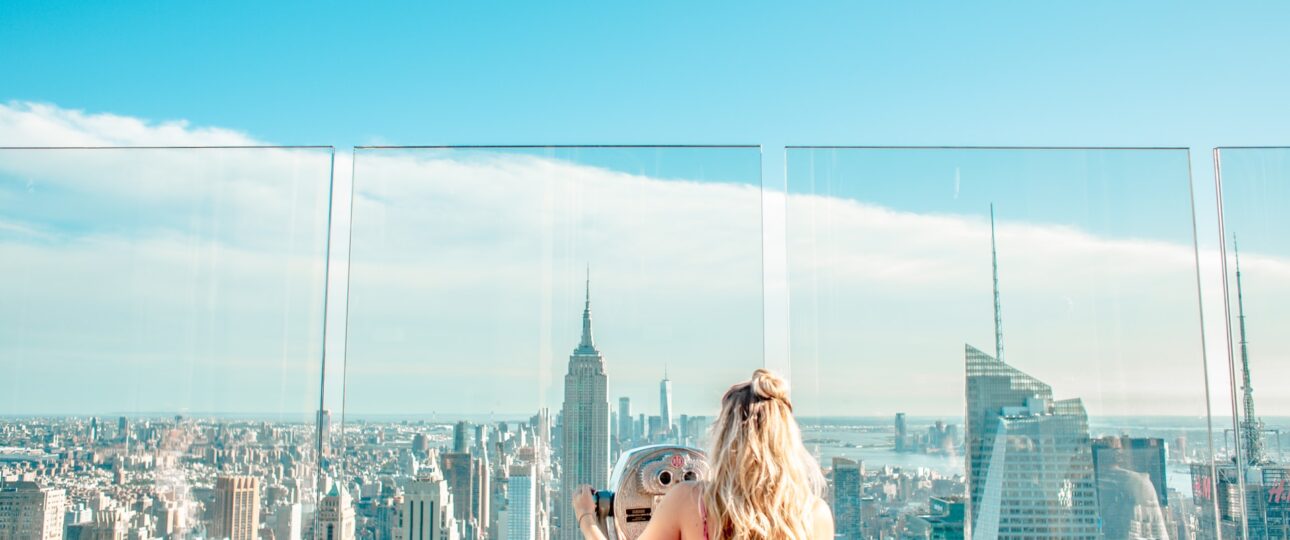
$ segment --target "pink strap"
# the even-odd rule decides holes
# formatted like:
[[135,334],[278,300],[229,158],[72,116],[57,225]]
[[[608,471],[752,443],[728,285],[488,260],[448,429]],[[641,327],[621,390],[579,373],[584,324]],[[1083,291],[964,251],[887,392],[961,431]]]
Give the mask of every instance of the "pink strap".
[[708,525],[706,509],[703,503],[702,494],[698,501],[699,510],[701,515],[702,520],[703,532],[703,536],[704,540],[709,540],[708,529]]

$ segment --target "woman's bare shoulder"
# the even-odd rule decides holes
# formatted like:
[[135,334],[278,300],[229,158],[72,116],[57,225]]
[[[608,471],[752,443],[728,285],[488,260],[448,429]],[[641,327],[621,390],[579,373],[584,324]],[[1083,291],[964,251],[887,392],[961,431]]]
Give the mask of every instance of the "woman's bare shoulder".
[[813,507],[813,521],[814,537],[821,540],[834,538],[834,525],[832,512],[829,506],[822,498],[816,497]]
[[694,507],[697,511],[697,506],[702,496],[703,490],[703,484],[698,481],[689,481],[675,485],[669,492],[667,498],[671,498],[684,507]]
[[640,538],[644,540],[660,538],[674,539],[678,537],[685,538],[702,538],[703,525],[698,506],[701,489],[691,481],[673,486],[663,498],[644,534]]

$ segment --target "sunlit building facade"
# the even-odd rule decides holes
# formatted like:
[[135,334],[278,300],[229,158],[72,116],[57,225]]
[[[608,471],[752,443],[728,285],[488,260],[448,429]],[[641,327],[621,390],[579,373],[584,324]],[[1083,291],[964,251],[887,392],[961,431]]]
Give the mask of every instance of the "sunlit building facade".
[[569,359],[568,371],[564,379],[564,397],[562,411],[563,424],[562,428],[560,498],[554,505],[561,518],[559,533],[560,540],[579,540],[581,534],[568,502],[572,500],[573,491],[578,485],[604,486],[608,483],[609,463],[609,408],[607,398],[607,378],[605,361],[593,343],[588,280],[582,323],[582,332],[579,344]]
[[317,522],[315,528],[314,540],[354,540],[356,523],[353,499],[346,489],[338,485],[333,485],[331,489],[322,499],[318,508]]
[[432,465],[430,469],[423,471],[419,476],[408,483],[400,508],[397,539],[402,540],[459,540],[454,510],[454,504],[446,483],[436,466]]
[[57,540],[63,538],[65,493],[63,489],[44,487],[33,481],[18,481],[9,483],[0,483],[0,540]]
[[1041,538],[1095,540],[1100,539],[1097,497],[1086,411],[1078,399],[1053,401],[1051,387],[968,345],[966,349],[968,412],[968,457],[972,539],[983,540],[995,538],[1020,540]]
[[260,478],[249,476],[221,476],[216,480],[215,493],[215,500],[218,517],[214,525],[215,535],[230,540],[254,540],[258,538],[260,515]]

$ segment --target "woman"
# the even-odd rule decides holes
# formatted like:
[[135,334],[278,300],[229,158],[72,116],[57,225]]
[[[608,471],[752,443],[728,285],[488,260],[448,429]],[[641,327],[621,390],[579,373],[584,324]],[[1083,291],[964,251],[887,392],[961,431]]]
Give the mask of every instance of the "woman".
[[[802,444],[799,428],[793,416],[786,382],[769,370],[757,369],[749,381],[734,385],[724,395],[720,414],[712,428],[713,447],[709,455],[712,475],[707,481],[680,484],[664,496],[639,540],[833,540],[834,534],[831,512],[821,497],[825,482],[817,463]],[[572,502],[583,537],[589,540],[606,540],[597,525],[592,487],[580,485]]]

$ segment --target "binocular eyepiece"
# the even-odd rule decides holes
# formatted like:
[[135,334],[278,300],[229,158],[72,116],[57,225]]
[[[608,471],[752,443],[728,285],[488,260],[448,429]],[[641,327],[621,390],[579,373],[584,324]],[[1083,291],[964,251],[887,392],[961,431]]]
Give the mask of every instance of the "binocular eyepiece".
[[611,474],[610,489],[596,491],[595,496],[597,518],[606,531],[609,538],[620,540],[633,540],[642,534],[663,496],[674,487],[682,482],[708,479],[708,466],[703,452],[690,447],[675,445],[653,445],[633,449],[621,455]]

